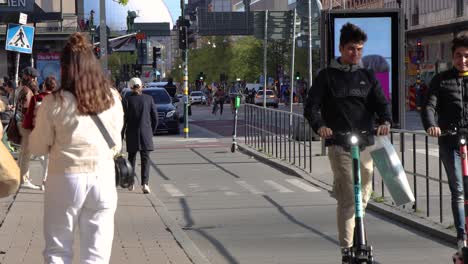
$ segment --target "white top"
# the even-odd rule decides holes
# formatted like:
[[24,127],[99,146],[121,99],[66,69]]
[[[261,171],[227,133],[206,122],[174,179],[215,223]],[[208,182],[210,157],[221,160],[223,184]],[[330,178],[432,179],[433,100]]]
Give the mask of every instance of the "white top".
[[89,115],[79,115],[77,108],[75,97],[69,92],[63,91],[63,102],[59,96],[49,95],[44,98],[36,117],[36,125],[30,136],[29,144],[30,150],[33,155],[42,155],[49,154],[49,174],[80,173],[103,171],[107,173],[114,173],[114,167],[113,156],[121,150],[122,145],[121,136],[121,132],[123,125],[123,108],[117,92],[113,91],[114,101],[114,105],[100,114],[98,114],[116,145],[113,150],[109,149],[108,145],[97,126]]

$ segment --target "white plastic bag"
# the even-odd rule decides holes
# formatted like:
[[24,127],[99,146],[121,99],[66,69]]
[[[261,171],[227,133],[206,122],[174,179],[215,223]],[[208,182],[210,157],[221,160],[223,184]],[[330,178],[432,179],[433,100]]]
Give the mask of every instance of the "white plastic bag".
[[410,186],[406,174],[399,158],[395,150],[387,136],[377,136],[375,141],[375,145],[373,149],[370,153],[377,168],[396,205],[399,206],[416,200]]

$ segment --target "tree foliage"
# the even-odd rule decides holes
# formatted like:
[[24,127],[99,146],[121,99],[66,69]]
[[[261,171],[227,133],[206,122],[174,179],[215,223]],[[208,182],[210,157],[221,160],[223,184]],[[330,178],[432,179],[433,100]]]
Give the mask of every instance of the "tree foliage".
[[260,78],[258,77],[262,74],[263,68],[263,43],[259,40],[252,37],[245,37],[234,43],[232,49],[233,57],[230,64],[230,75],[234,78],[240,78],[248,82],[254,82]]
[[129,0],[114,0],[112,1],[117,2],[122,5],[125,6],[129,3]]
[[[263,41],[250,36],[230,38],[219,36],[215,37],[204,37],[200,40],[198,49],[189,49],[189,82],[194,83],[201,71],[205,76],[205,83],[219,82],[221,73],[228,75],[228,82],[234,81],[238,78],[250,83],[254,83],[259,81],[259,77],[263,74]],[[281,75],[284,77],[289,77],[291,73],[291,46],[292,44],[290,40],[283,40],[279,41],[269,41],[267,52],[268,76],[277,79]],[[308,53],[307,48],[296,48],[295,63],[295,72],[300,72],[301,77],[308,78]],[[181,81],[183,76],[183,68],[178,67],[183,65],[180,58],[175,64],[171,74],[174,80]],[[319,52],[315,50],[314,57],[314,72],[318,70],[319,60]]]

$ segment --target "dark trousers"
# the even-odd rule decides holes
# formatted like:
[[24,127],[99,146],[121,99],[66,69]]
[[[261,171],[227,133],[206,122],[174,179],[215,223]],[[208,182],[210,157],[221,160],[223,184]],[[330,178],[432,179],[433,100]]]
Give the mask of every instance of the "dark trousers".
[[455,227],[457,232],[457,238],[466,240],[465,227],[464,193],[460,155],[459,147],[456,140],[452,137],[441,137],[439,140],[439,148],[440,158],[445,168],[451,194],[451,204]]
[[224,101],[215,101],[215,104],[214,104],[212,113],[215,114],[216,114],[218,107],[219,104],[220,113],[222,116],[223,110]]
[[[148,184],[149,178],[149,152],[151,151],[140,150],[141,168],[141,184],[143,185]],[[136,156],[137,152],[129,152],[128,155],[128,159],[132,166],[134,171],[135,171],[136,160]]]

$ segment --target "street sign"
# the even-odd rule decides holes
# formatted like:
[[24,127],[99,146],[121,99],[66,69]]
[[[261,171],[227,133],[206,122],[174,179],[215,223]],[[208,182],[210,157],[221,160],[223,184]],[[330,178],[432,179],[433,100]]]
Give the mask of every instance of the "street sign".
[[[293,15],[292,11],[268,11],[268,22],[267,35],[268,39],[276,39],[274,40],[288,39],[292,37]],[[260,12],[254,12],[254,36],[259,39],[263,39],[265,32],[265,10]]]
[[27,14],[21,13],[20,12],[19,23],[20,24],[24,25],[27,24],[27,18],[28,18]]
[[8,24],[8,28],[6,40],[6,45],[5,49],[10,51],[14,51],[22,53],[26,53],[31,54],[33,45],[34,36],[34,32],[35,28],[31,26],[22,25],[14,24]]

